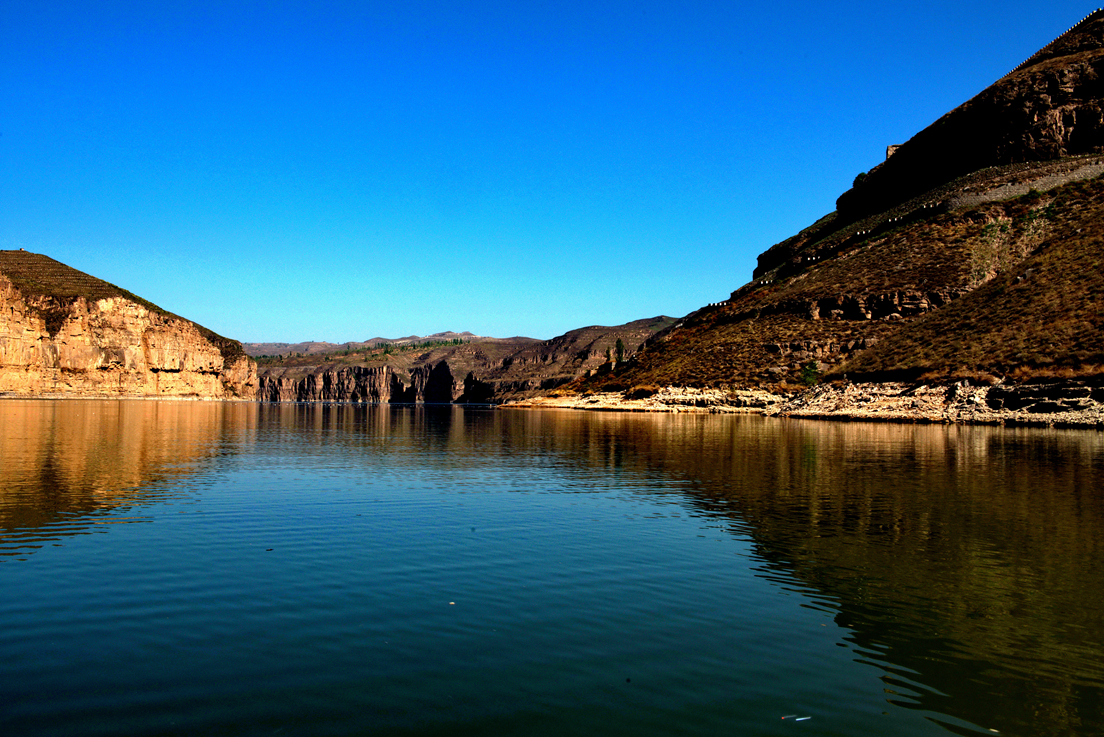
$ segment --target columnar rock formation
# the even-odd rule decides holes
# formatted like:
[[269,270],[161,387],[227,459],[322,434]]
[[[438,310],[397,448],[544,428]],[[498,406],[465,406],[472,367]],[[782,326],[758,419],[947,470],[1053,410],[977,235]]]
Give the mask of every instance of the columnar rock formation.
[[278,402],[328,402],[395,403],[450,402],[454,399],[452,378],[447,362],[442,361],[434,367],[424,366],[413,369],[413,382],[408,386],[390,365],[370,367],[358,366],[344,366],[306,373],[280,368],[269,369],[260,377],[258,397],[261,401]]
[[22,251],[0,251],[0,393],[23,396],[134,396],[254,399],[257,385],[256,363],[242,352],[239,344],[216,335],[189,321],[170,314],[114,286],[43,256]]
[[[657,331],[673,322],[671,318],[660,316],[617,326],[588,326],[543,342],[528,338],[485,338],[475,341],[405,350],[383,355],[365,343],[345,345],[360,346],[359,350],[273,359],[262,357],[259,399],[272,402],[327,401],[381,403],[494,403],[541,393],[563,385],[584,374],[608,366],[620,343],[626,357]],[[247,344],[247,351],[267,347],[272,344]]]
[[492,400],[493,387],[480,381],[470,371],[464,379],[457,380],[448,361],[441,360],[434,364],[428,363],[412,367],[404,378],[391,365],[324,367],[307,372],[281,367],[269,367],[259,378],[258,400],[271,402],[334,402],[411,404],[422,403],[485,403]]

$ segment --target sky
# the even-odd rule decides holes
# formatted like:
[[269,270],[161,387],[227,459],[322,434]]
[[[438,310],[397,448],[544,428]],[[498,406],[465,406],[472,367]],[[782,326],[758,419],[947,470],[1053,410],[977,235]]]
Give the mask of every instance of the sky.
[[656,315],[682,316],[748,283],[758,254],[830,212],[856,175],[884,160],[886,145],[900,143],[992,83],[1096,8],[1081,2],[655,2],[366,2],[65,2],[8,0],[0,16],[0,248],[35,251],[99,277],[222,334],[247,342],[349,341],[466,330],[484,336],[550,338],[584,325],[613,325]]

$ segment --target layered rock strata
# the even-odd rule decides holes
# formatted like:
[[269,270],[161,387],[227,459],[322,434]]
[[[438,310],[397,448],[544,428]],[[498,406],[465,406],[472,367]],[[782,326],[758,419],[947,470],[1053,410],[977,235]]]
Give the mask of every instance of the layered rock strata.
[[256,363],[224,338],[219,346],[196,324],[122,296],[84,296],[25,293],[5,272],[17,273],[21,264],[77,275],[74,279],[95,280],[100,295],[111,293],[110,286],[39,255],[22,252],[0,252],[6,256],[0,260],[0,394],[19,396],[71,396],[104,397],[137,396],[224,399],[255,399],[257,382]]

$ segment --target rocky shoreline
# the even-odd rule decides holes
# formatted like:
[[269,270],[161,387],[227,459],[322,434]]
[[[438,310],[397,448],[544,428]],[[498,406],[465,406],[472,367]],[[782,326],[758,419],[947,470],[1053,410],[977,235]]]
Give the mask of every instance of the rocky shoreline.
[[[762,389],[706,389],[668,386],[645,397],[631,398],[620,392],[545,395],[493,405],[501,409],[563,409],[618,412],[749,414],[798,419],[937,424],[974,424],[1104,429],[1104,379],[1069,379],[1016,384],[981,385],[963,381],[951,384],[891,383],[829,383],[790,393],[777,393]],[[104,399],[205,400],[249,402],[273,400],[175,395],[167,396],[57,393],[49,392],[33,394],[0,391],[0,399]]]
[[647,397],[629,399],[624,393],[598,393],[541,397],[503,404],[503,408],[560,408],[599,411],[748,413],[791,418],[911,423],[981,424],[1069,427],[1104,429],[1104,380],[1065,379],[1016,384],[978,385],[963,381],[950,384],[887,383],[833,383],[815,386],[789,395],[756,389],[724,390],[667,387]]

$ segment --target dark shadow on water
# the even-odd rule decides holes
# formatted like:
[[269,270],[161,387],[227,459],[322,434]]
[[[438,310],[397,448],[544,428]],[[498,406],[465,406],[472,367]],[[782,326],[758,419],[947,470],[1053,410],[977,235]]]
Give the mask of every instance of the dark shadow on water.
[[[1099,432],[962,427],[777,421],[753,417],[603,415],[583,420],[569,414],[507,414],[503,421],[518,429],[505,435],[518,445],[538,444],[632,476],[684,478],[683,504],[727,523],[727,528],[752,540],[762,576],[788,587],[800,580],[817,607],[829,603],[856,659],[883,669],[888,703],[945,715],[1006,734],[1093,734],[1104,728],[1104,439]],[[951,721],[939,722],[952,731],[978,734]]]

